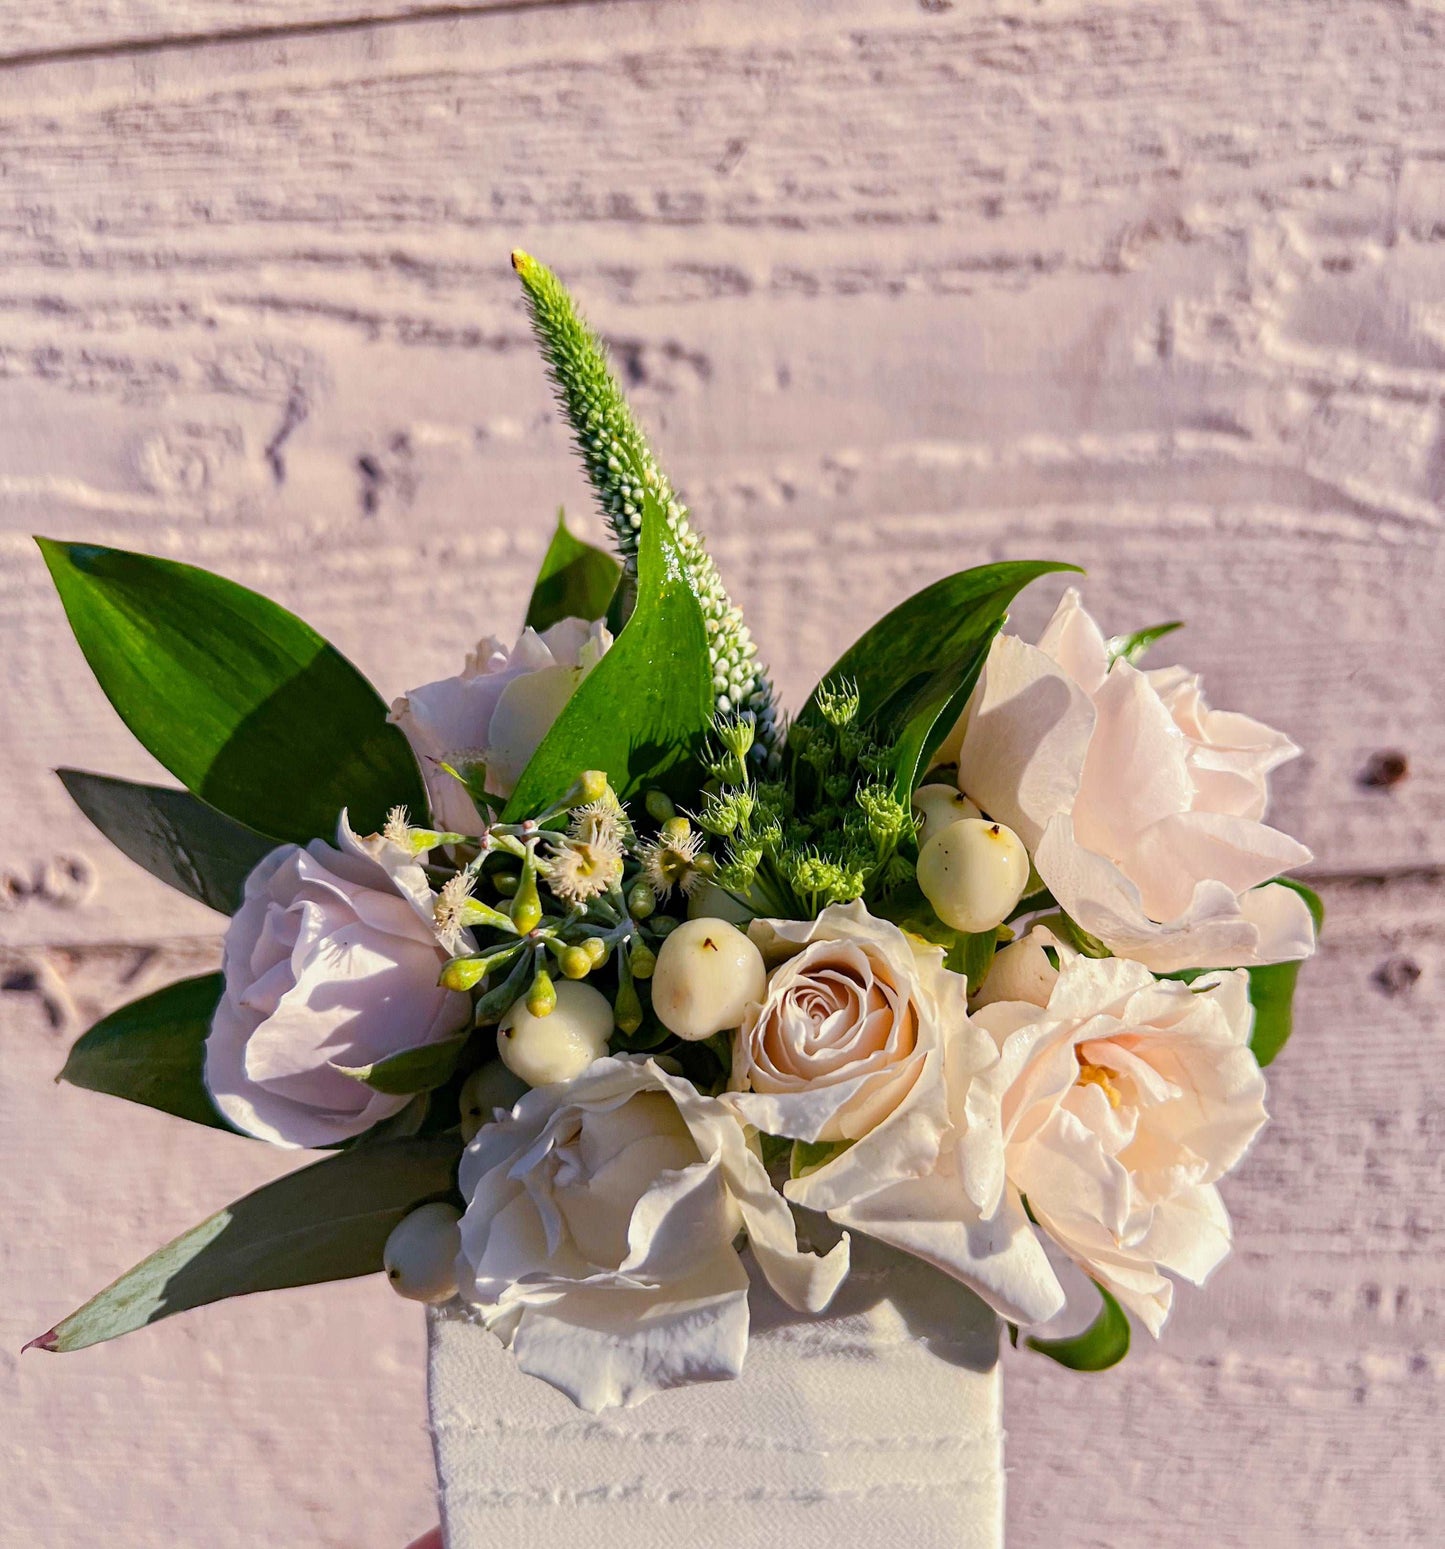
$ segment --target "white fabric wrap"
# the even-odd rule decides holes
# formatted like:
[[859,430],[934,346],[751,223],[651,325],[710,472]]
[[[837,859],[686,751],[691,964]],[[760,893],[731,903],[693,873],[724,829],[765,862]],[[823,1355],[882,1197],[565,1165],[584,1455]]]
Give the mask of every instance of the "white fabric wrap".
[[1002,1549],[1003,1482],[997,1321],[971,1293],[936,1270],[854,1237],[854,1269],[827,1315],[813,1319],[790,1311],[754,1273],[750,1348],[742,1378],[663,1392],[634,1407],[588,1416],[552,1387],[524,1375],[494,1337],[452,1311],[429,1312],[429,1401],[447,1549],[778,1549],[779,1545],[905,1546],[909,1549]]

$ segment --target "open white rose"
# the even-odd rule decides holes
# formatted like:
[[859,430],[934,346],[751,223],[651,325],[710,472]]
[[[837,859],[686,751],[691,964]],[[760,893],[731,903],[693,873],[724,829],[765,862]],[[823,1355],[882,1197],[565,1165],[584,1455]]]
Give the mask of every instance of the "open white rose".
[[485,766],[487,791],[502,797],[510,795],[529,760],[577,686],[613,643],[605,625],[568,617],[540,633],[525,627],[510,651],[496,638],[485,638],[469,656],[462,674],[414,688],[393,703],[389,719],[403,729],[422,767],[435,824],[440,828],[471,835],[481,834],[484,825],[464,785],[440,766],[462,763]]
[[205,1081],[219,1109],[232,1124],[249,1133],[287,1147],[322,1147],[355,1136],[406,1106],[408,1097],[378,1093],[342,1069],[367,1066],[409,1048],[444,1040],[465,1026],[471,1014],[468,997],[437,987],[437,975],[448,956],[431,927],[431,890],[421,867],[400,847],[354,835],[342,815],[336,849],[320,840],[280,846],[262,860],[247,879],[243,902],[227,930],[223,958],[225,989],[206,1044]]
[[826,908],[815,921],[755,920],[748,931],[772,966],[764,1001],[750,1008],[735,1038],[729,1103],[760,1131],[810,1142],[852,1142],[822,1166],[786,1186],[787,1197],[809,1208],[825,1211],[901,1177],[915,1176],[932,1168],[948,1120],[942,1051],[946,1027],[966,1021],[966,981],[943,967],[944,952],[871,915],[860,901]]
[[1116,952],[1162,972],[1192,967],[1244,966],[1302,958],[1314,950],[1314,929],[1305,902],[1288,887],[1260,885],[1311,859],[1308,849],[1263,823],[1269,772],[1299,752],[1287,737],[1245,716],[1208,710],[1197,678],[1178,667],[1143,673],[1121,659],[1111,665],[1104,637],[1070,588],[1037,647],[1010,636],[997,637],[965,720],[958,756],[960,788],[994,819],[1012,827],[1024,841],[1044,882],[1073,920]]
[[837,1220],[940,1265],[971,1285],[1000,1312],[1019,1321],[1039,1321],[1060,1310],[1063,1294],[1026,1222],[1024,1199],[1043,1230],[1157,1335],[1170,1309],[1173,1288],[1165,1270],[1199,1284],[1228,1252],[1231,1227],[1215,1183],[1238,1162],[1265,1121],[1263,1077],[1248,1046],[1252,1017],[1244,971],[1226,972],[1187,983],[1157,980],[1139,964],[1120,959],[1089,959],[1061,949],[1062,969],[1035,1002],[1001,1000],[974,1012],[969,1036],[951,1045],[950,1091],[955,1128],[934,1178],[888,1190],[834,1215]]
[[513,1352],[523,1370],[557,1387],[588,1411],[633,1404],[665,1388],[738,1376],[748,1347],[748,1275],[733,1244],[741,1230],[770,1286],[794,1309],[816,1313],[826,1306],[848,1269],[847,1239],[822,1258],[798,1249],[792,1218],[732,1111],[649,1061],[606,1057],[570,1083],[537,1088],[522,1097],[510,1114],[482,1128],[463,1154],[459,1183],[466,1200],[458,1273],[461,1295]]

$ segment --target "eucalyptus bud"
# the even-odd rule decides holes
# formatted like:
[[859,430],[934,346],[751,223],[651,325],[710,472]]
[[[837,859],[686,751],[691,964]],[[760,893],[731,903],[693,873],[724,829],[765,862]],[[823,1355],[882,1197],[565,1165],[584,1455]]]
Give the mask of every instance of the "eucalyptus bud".
[[525,858],[517,892],[511,904],[511,920],[519,934],[526,935],[540,924],[543,914],[537,883],[535,856],[529,847]]
[[626,972],[621,975],[613,1010],[614,1021],[620,1031],[628,1035],[636,1033],[640,1028],[644,1019],[642,1004],[630,972]]
[[565,978],[569,980],[580,980],[586,978],[594,966],[591,956],[580,946],[573,945],[564,947],[558,955],[558,965]]
[[633,919],[642,920],[648,919],[654,912],[656,907],[656,897],[650,884],[644,880],[639,880],[629,888],[626,899],[628,912]]
[[600,967],[606,960],[610,951],[608,943],[601,937],[594,936],[585,938],[581,945],[582,949],[587,955],[593,967]]
[[544,1018],[550,1015],[557,1005],[557,992],[551,977],[544,968],[538,967],[525,1000],[526,1008],[531,1015],[538,1018]]
[[579,776],[569,800],[569,806],[575,807],[588,805],[602,800],[607,793],[609,786],[608,776],[604,770],[586,770]]
[[646,979],[651,978],[656,968],[657,957],[650,947],[638,941],[631,949],[629,955],[629,964],[633,977],[637,979]]
[[497,892],[503,897],[508,898],[514,897],[518,890],[521,879],[519,873],[506,871],[493,874],[490,879]]
[[469,991],[482,981],[491,966],[492,959],[485,955],[455,957],[443,967],[438,981],[441,986],[449,990],[463,993]]
[[648,815],[658,824],[664,823],[676,815],[675,805],[665,792],[657,789],[647,791],[644,804]]

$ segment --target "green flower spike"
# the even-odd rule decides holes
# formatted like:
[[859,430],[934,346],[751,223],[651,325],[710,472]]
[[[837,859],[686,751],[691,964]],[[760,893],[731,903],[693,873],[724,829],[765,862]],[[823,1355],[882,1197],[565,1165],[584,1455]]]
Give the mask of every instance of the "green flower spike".
[[770,762],[781,748],[774,692],[739,611],[730,601],[714,565],[688,520],[688,514],[655,460],[608,365],[604,347],[579,314],[567,290],[550,270],[526,253],[513,252],[511,261],[524,287],[534,329],[585,466],[613,530],[615,541],[630,574],[635,572],[645,490],[651,492],[667,515],[700,600],[706,623],[717,710],[723,714],[747,711],[755,720],[758,750]]

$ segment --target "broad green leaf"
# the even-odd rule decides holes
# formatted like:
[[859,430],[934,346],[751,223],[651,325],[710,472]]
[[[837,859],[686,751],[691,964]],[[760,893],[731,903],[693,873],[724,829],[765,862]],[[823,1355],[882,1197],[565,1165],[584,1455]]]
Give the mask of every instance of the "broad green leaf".
[[213,1106],[203,1080],[204,1047],[213,1014],[223,989],[223,977],[218,973],[180,981],[116,1010],[97,1023],[74,1044],[57,1079],[82,1088],[113,1095],[208,1126],[233,1129]]
[[603,769],[624,800],[646,785],[695,795],[695,760],[712,721],[713,705],[706,628],[699,602],[677,544],[656,501],[646,497],[640,549],[637,602],[630,619],[612,647],[577,688],[527,766],[504,811],[507,822],[534,815],[561,797],[584,769]]
[[361,1067],[333,1066],[338,1070],[381,1093],[392,1095],[405,1095],[428,1091],[442,1086],[451,1076],[470,1033],[462,1033],[446,1040],[401,1051],[383,1060]]
[[789,1166],[790,1177],[795,1180],[805,1178],[818,1170],[849,1148],[851,1141],[820,1142],[807,1142],[794,1140],[791,1147]]
[[[1284,1047],[1292,1032],[1292,1002],[1302,963],[1294,961],[1249,969],[1249,995],[1255,1011],[1255,1021],[1250,1045],[1260,1066],[1268,1066]],[[1289,879],[1280,879],[1280,884],[1290,888],[1304,898],[1314,920],[1317,938],[1324,925],[1324,906],[1318,895],[1305,885]]]
[[945,967],[967,978],[970,993],[977,990],[992,963],[998,943],[998,930],[970,934],[958,931],[941,921],[915,881],[910,881],[872,904],[874,912],[898,925],[902,929],[945,949]]
[[613,556],[575,537],[566,527],[565,514],[559,510],[557,525],[533,589],[525,622],[538,633],[569,616],[592,621],[606,616],[621,573],[621,565]]
[[1107,644],[1110,663],[1121,659],[1131,664],[1137,663],[1158,640],[1184,627],[1183,621],[1176,620],[1145,628],[1123,636],[1112,637]]
[[[823,683],[847,681],[856,685],[860,703],[859,720],[872,724],[877,741],[896,745],[895,776],[898,793],[910,795],[918,776],[963,709],[985,661],[991,643],[1019,590],[1041,575],[1078,568],[1054,562],[1009,562],[969,569],[939,581],[913,595],[872,627],[834,664]],[[805,725],[818,717],[816,688],[799,718]]]
[[1091,1372],[1106,1370],[1123,1360],[1130,1348],[1130,1326],[1126,1315],[1115,1298],[1095,1282],[1104,1306],[1092,1324],[1079,1335],[1057,1339],[1046,1339],[1030,1336],[1024,1341],[1028,1347],[1073,1370]]
[[380,829],[392,804],[427,810],[419,773],[403,734],[386,722],[386,707],[363,677],[307,624],[255,593],[201,569],[127,551],[38,539],[77,639],[107,696],[135,735],[193,794],[259,833],[297,841],[334,836],[337,814],[346,806],[358,832]]
[[129,858],[171,886],[221,912],[231,914],[240,904],[245,880],[251,869],[275,846],[275,841],[227,817],[187,791],[147,785],[64,767],[57,772],[68,793],[94,825]]
[[354,1277],[382,1270],[382,1250],[392,1228],[414,1205],[452,1193],[460,1141],[455,1135],[401,1139],[356,1147],[294,1172],[249,1194],[153,1254],[31,1344],[46,1351],[69,1352],[112,1339],[176,1313],[239,1295]]

